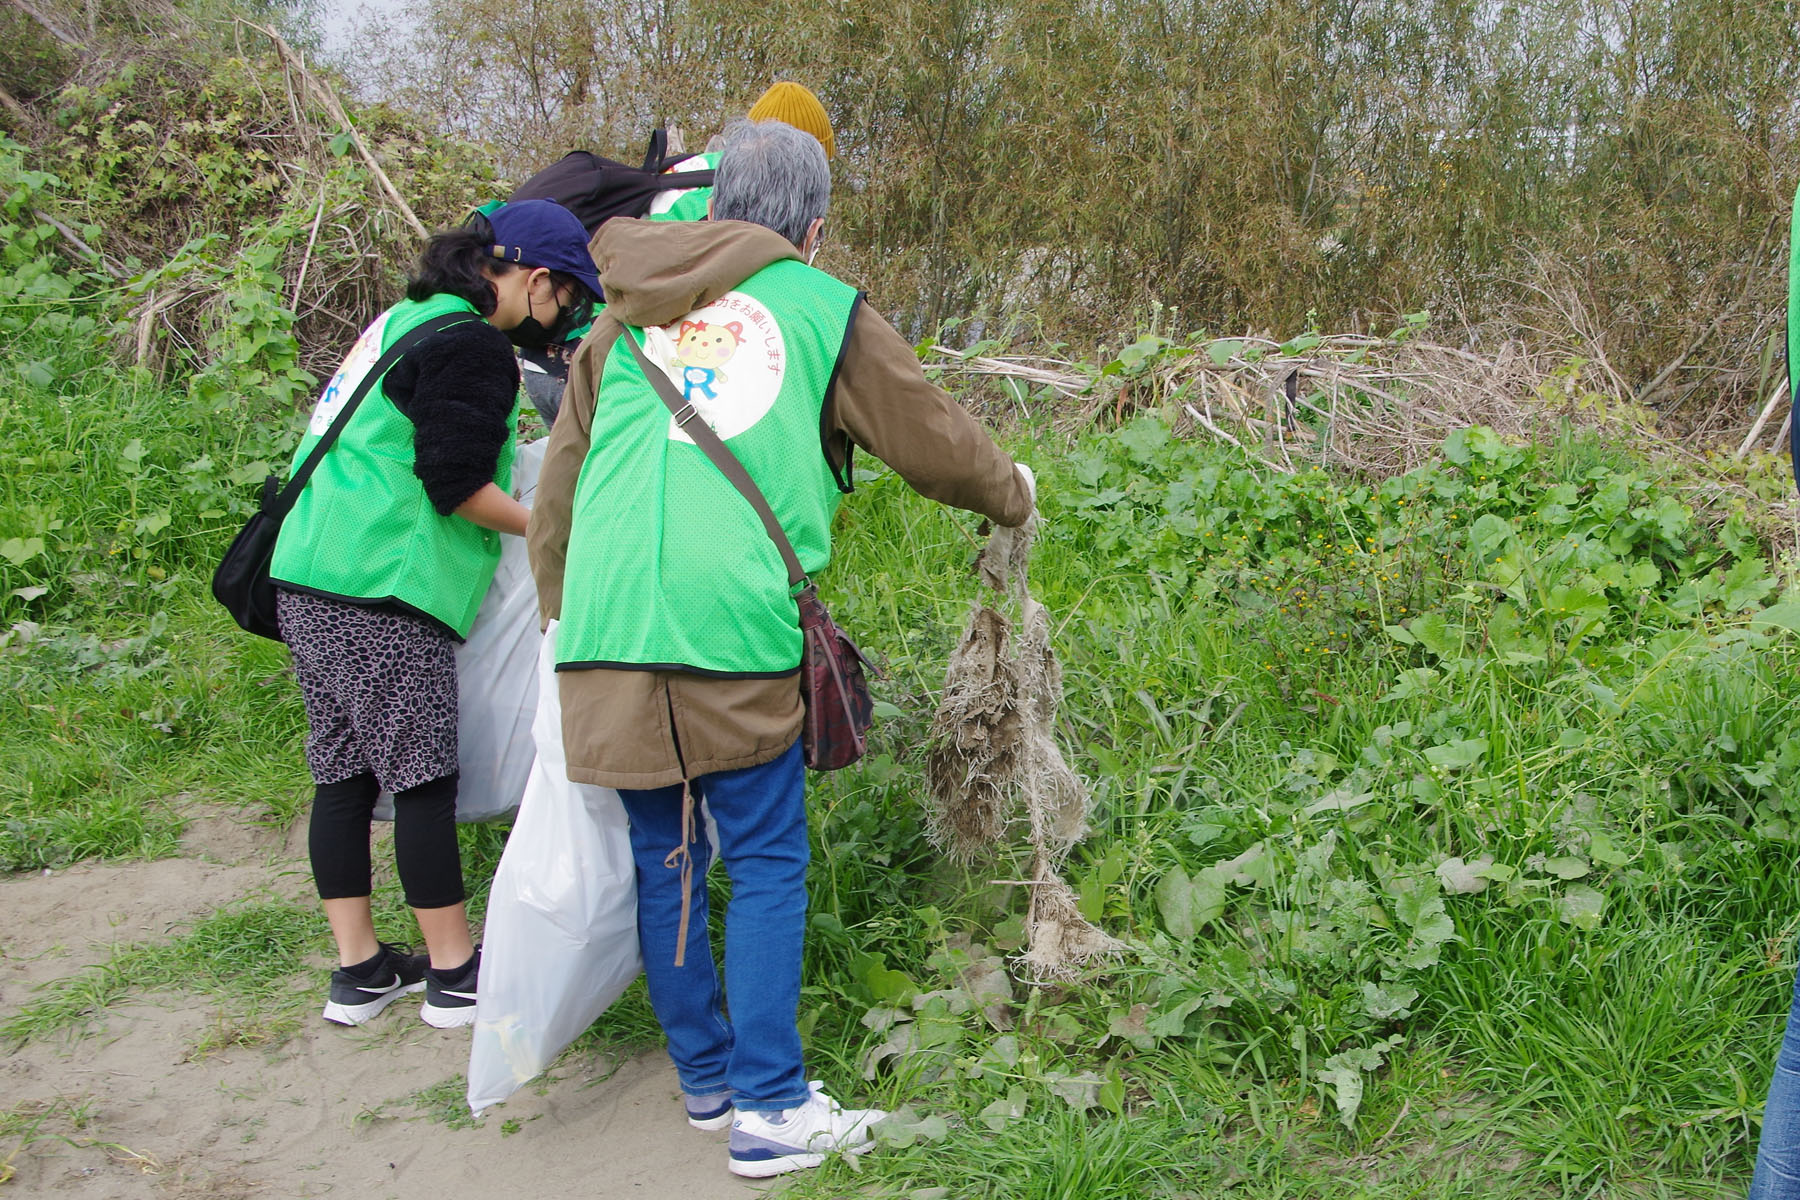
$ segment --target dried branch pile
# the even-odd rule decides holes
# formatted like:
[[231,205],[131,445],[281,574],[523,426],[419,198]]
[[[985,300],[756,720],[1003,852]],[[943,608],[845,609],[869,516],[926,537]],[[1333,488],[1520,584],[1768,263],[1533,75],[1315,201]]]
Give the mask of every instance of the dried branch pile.
[[[303,56],[272,30],[244,22],[241,30],[272,48],[275,68],[256,79],[260,103],[239,138],[278,183],[271,195],[270,225],[288,229],[287,246],[275,264],[285,283],[285,303],[295,314],[294,330],[302,350],[301,365],[318,375],[328,375],[348,342],[395,297],[399,271],[428,232],[326,80],[307,66]],[[180,269],[179,256],[170,256],[176,266],[146,292],[137,310],[136,352],[140,363],[152,352],[151,326],[161,321],[179,344],[194,341],[193,321],[176,320],[183,307],[196,302],[204,308],[216,297],[218,284],[204,273]],[[342,168],[352,152],[363,178]]]
[[[968,355],[933,345],[926,365],[940,375],[1011,382],[1018,389],[1083,400],[1078,417],[1085,424],[1102,414],[1121,421],[1135,411],[1159,408],[1175,414],[1176,431],[1226,442],[1256,454],[1278,471],[1330,466],[1380,477],[1407,471],[1432,457],[1452,430],[1481,423],[1512,439],[1542,439],[1569,425],[1627,431],[1633,439],[1684,452],[1684,444],[1658,435],[1653,414],[1639,404],[1604,362],[1583,361],[1506,342],[1491,356],[1419,339],[1340,334],[1322,337],[1302,351],[1261,337],[1221,338],[1193,345],[1167,344],[1135,365],[1109,375],[1081,363],[1040,357]],[[1739,453],[1747,452],[1779,405],[1773,401]],[[1780,427],[1770,448],[1785,447],[1786,426]]]
[[1037,979],[1067,978],[1085,963],[1117,952],[1122,947],[1079,913],[1073,893],[1057,872],[1072,846],[1086,835],[1090,796],[1086,786],[1067,764],[1053,736],[1062,693],[1062,672],[1050,646],[1050,624],[1046,610],[1029,595],[1026,570],[1036,517],[1026,527],[995,530],[977,566],[985,583],[1019,607],[1019,630],[992,605],[978,604],[949,663],[944,691],[929,736],[925,773],[931,798],[930,827],[934,843],[964,863],[1004,846],[1016,805],[1024,808],[1031,861],[1027,923],[1030,942],[1020,962]]
[[132,8],[87,6],[85,28],[79,6],[0,0],[0,12],[26,13],[60,57],[34,93],[0,97],[0,119],[62,183],[37,217],[59,231],[70,257],[120,283],[132,306],[121,338],[127,358],[170,373],[187,373],[239,348],[242,340],[295,335],[300,368],[327,375],[363,326],[394,300],[428,223],[448,223],[499,191],[477,149],[447,141],[396,110],[346,108],[330,80],[271,28],[196,18],[157,0]]

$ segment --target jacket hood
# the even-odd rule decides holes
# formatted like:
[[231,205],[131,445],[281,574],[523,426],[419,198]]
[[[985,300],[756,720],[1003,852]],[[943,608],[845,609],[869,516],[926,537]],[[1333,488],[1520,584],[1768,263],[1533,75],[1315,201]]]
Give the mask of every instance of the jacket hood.
[[616,217],[602,224],[590,245],[605,294],[608,314],[625,324],[640,327],[667,324],[714,301],[772,263],[800,257],[794,246],[778,233],[759,225],[738,221],[657,221]]

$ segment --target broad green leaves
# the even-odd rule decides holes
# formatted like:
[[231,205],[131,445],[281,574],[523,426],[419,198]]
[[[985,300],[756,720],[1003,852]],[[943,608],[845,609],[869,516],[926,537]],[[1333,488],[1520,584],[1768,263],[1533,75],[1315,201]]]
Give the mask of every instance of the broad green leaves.
[[1165,424],[1153,418],[1144,417],[1134,421],[1119,432],[1118,439],[1134,460],[1142,464],[1149,464],[1157,458],[1158,454],[1169,442],[1170,432]]
[[23,567],[45,551],[45,542],[43,538],[34,536],[29,538],[12,537],[0,542],[0,556],[16,567]]
[[1593,930],[1599,928],[1605,905],[1605,896],[1593,887],[1579,883],[1566,889],[1557,904],[1559,918],[1580,929]]
[[903,1105],[900,1109],[893,1111],[873,1126],[873,1134],[880,1143],[897,1148],[909,1147],[919,1143],[939,1141],[949,1134],[949,1125],[942,1115],[919,1112],[913,1105]]
[[1446,894],[1470,894],[1482,892],[1489,886],[1490,877],[1486,870],[1493,865],[1493,856],[1485,855],[1472,862],[1467,862],[1459,856],[1447,858],[1435,868],[1434,872]]
[[1341,1123],[1347,1128],[1352,1127],[1364,1096],[1364,1074],[1377,1070],[1386,1063],[1387,1056],[1405,1040],[1397,1034],[1368,1046],[1342,1051],[1328,1058],[1319,1073],[1320,1080],[1331,1088]]
[[1217,920],[1224,912],[1230,875],[1217,866],[1207,867],[1191,877],[1182,866],[1177,865],[1164,875],[1157,885],[1155,895],[1164,926],[1179,941],[1192,941],[1203,927]]
[[1800,601],[1784,601],[1759,611],[1750,618],[1752,623],[1770,625],[1800,634]]
[[1480,763],[1488,748],[1487,738],[1461,739],[1428,747],[1424,752],[1424,759],[1433,766],[1446,771],[1462,770]]
[[1416,970],[1435,965],[1441,955],[1443,946],[1455,938],[1455,925],[1447,912],[1444,900],[1435,890],[1415,886],[1399,894],[1395,902],[1395,914],[1407,933],[1400,960],[1404,966]]

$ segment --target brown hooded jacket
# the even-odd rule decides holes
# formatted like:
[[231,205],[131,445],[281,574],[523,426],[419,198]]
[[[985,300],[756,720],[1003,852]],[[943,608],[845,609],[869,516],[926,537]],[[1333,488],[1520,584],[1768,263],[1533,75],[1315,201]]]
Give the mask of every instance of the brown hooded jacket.
[[[799,256],[792,244],[770,229],[743,222],[658,222],[616,218],[602,226],[592,245],[608,304],[572,361],[562,407],[547,447],[527,536],[544,620],[559,617],[575,484],[588,455],[600,373],[623,323],[639,327],[667,324],[712,302],[772,262]],[[595,669],[560,673],[565,751],[572,781],[643,790],[771,761],[799,737],[803,713],[796,675],[774,680],[720,679],[675,672]],[[851,444],[884,461],[920,494],[1008,525],[1021,524],[1031,513],[1028,489],[1009,458],[953,399],[926,379],[914,351],[872,307],[857,302],[834,387],[826,399],[822,452],[843,469]]]

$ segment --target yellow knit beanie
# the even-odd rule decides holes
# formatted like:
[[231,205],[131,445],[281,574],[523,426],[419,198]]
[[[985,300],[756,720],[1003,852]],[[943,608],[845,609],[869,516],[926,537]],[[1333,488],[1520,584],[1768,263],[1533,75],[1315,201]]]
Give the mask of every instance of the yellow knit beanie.
[[821,143],[829,159],[835,156],[835,139],[828,115],[818,98],[804,86],[788,81],[780,81],[771,86],[752,106],[747,115],[751,121],[769,119],[778,120],[812,135]]

